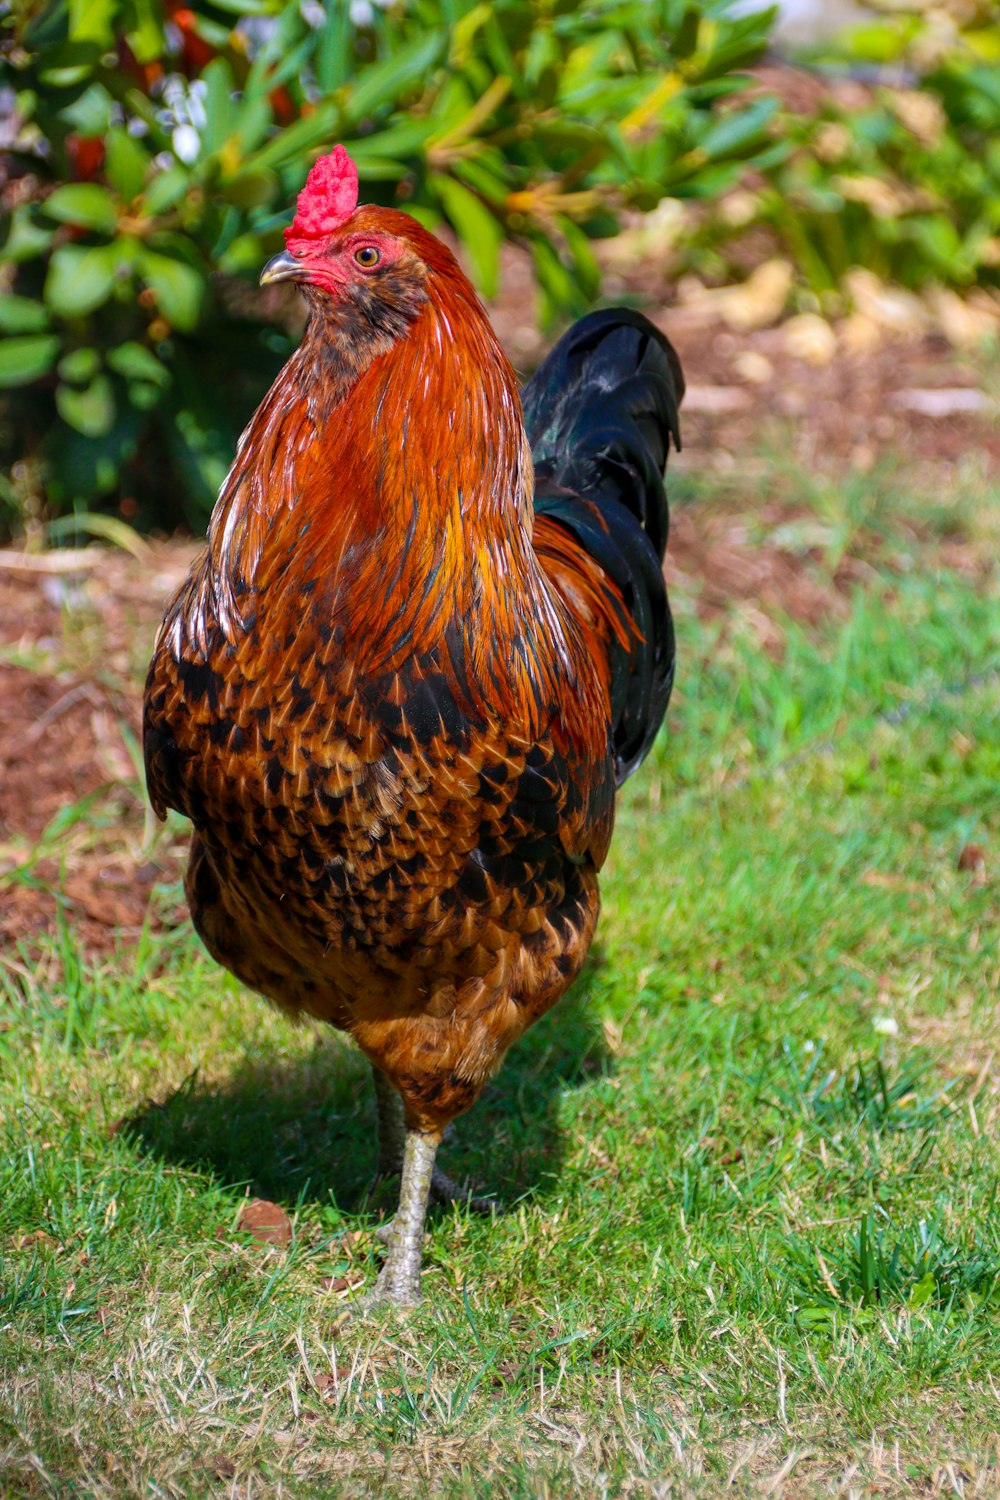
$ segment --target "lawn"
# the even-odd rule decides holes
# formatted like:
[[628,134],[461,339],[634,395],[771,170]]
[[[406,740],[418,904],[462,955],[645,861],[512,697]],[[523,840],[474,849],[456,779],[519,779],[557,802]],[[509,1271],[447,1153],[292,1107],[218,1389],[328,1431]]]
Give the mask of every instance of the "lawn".
[[[1000,763],[1000,622],[995,489],[970,469],[946,493],[920,494],[904,469],[820,482],[772,451],[736,476],[676,482],[680,533],[724,532],[761,571],[769,606],[706,601],[713,582],[681,559],[670,574],[682,657],[666,733],[622,796],[597,945],[582,982],[523,1043],[441,1152],[448,1169],[496,1195],[494,1218],[434,1214],[420,1310],[358,1322],[347,1317],[352,1291],[370,1281],[380,1257],[365,1186],[374,1168],[373,1104],[362,1059],[337,1037],[290,1025],[210,963],[177,913],[177,882],[156,887],[143,935],[104,953],[87,948],[68,907],[50,936],[29,936],[5,954],[0,1042],[0,1488],[9,1496],[393,1496],[1000,1494],[1000,1347],[998,809]],[[90,829],[107,842],[120,806],[139,806],[127,776],[7,856],[6,888],[30,889]],[[252,1231],[248,1197],[285,1208],[270,1239]],[[138,828],[150,858],[180,831]],[[133,684],[148,642],[133,641]]]

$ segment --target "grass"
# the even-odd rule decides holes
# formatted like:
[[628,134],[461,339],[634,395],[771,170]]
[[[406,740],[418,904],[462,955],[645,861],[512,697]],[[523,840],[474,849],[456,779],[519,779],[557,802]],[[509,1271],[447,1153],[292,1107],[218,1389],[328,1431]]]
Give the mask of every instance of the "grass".
[[[769,655],[740,611],[701,624],[692,597],[675,597],[683,659],[667,735],[623,795],[594,958],[572,996],[530,1034],[444,1150],[448,1167],[494,1191],[502,1208],[492,1223],[455,1210],[434,1217],[422,1309],[404,1318],[345,1324],[343,1284],[369,1280],[379,1257],[363,1195],[374,1165],[373,1108],[361,1059],[336,1037],[294,1028],[219,972],[184,927],[96,963],[65,922],[48,948],[7,956],[0,1040],[0,1476],[10,1496],[409,1496],[999,1494],[1000,1241],[996,1006],[1000,979],[996,887],[958,864],[963,847],[980,844],[995,868],[1000,737],[996,574],[948,566],[946,540],[991,534],[996,496],[982,487],[932,505],[871,477],[836,490],[799,482],[807,503],[781,542],[817,580],[831,580],[848,556],[864,564],[860,580],[818,627],[782,620],[783,649]],[[237,1228],[247,1194],[283,1203],[294,1221],[288,1247],[263,1246]],[[728,497],[690,494],[707,509]]]

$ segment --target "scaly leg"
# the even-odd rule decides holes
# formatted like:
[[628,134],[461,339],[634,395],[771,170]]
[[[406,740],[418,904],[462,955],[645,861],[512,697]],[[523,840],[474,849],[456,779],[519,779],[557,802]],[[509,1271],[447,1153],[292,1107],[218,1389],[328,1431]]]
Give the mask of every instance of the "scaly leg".
[[[378,1161],[376,1185],[384,1180],[400,1176],[404,1157],[404,1148],[407,1135],[401,1097],[382,1071],[373,1065],[372,1072],[376,1098],[378,1123]],[[434,1165],[430,1188],[430,1201],[439,1204],[460,1203],[474,1212],[489,1213],[493,1206],[492,1202],[463,1188],[442,1170]],[[386,1225],[378,1234],[387,1241],[391,1226]]]
[[366,1310],[386,1304],[409,1306],[420,1301],[420,1276],[424,1227],[438,1141],[438,1137],[407,1130],[403,1154],[399,1205],[390,1230],[387,1255],[372,1291],[361,1299],[361,1308]]

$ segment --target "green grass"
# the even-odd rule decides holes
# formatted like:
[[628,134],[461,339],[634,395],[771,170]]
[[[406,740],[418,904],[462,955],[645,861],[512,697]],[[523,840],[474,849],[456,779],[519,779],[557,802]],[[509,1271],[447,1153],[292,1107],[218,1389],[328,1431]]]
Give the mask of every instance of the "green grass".
[[[668,733],[623,796],[597,946],[576,992],[527,1037],[442,1153],[450,1169],[494,1191],[502,1208],[492,1223],[455,1211],[436,1215],[426,1255],[425,1306],[407,1317],[346,1324],[330,1279],[370,1278],[379,1260],[363,1195],[374,1166],[373,1108],[361,1059],[336,1037],[293,1027],[218,971],[185,929],[98,964],[81,955],[70,927],[45,952],[8,956],[0,1033],[0,1487],[6,1496],[85,1496],[430,1495],[996,1494],[1000,1488],[995,1379],[1000,1360],[1000,1241],[996,1006],[1000,977],[996,887],[957,866],[962,847],[979,843],[996,869],[1000,707],[997,577],[947,567],[943,539],[989,532],[995,496],[979,488],[956,505],[924,505],[872,480],[808,492],[808,507],[784,543],[820,581],[852,555],[865,569],[846,606],[810,631],[784,620],[781,660],[767,654],[738,610],[702,625],[692,598],[675,598],[682,662]],[[288,1249],[261,1248],[235,1227],[247,1193],[282,1202],[295,1221]]]

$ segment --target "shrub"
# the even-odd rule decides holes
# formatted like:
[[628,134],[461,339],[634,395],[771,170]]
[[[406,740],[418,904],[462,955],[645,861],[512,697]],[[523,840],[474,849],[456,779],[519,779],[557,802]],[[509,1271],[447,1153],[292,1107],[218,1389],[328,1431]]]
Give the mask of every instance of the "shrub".
[[280,247],[280,229],[314,156],[342,139],[357,160],[368,199],[403,205],[431,226],[450,225],[484,294],[495,290],[500,244],[516,239],[531,251],[543,318],[579,311],[598,294],[600,277],[590,241],[614,232],[623,208],[651,208],[666,195],[709,196],[725,190],[747,160],[763,166],[776,155],[767,127],[775,106],[767,99],[719,106],[741,83],[734,71],[755,57],[766,42],[771,12],[736,18],[727,0],[490,0],[411,0],[406,5],[282,0],[54,0],[45,7],[14,3],[11,40],[6,43],[7,173],[0,267],[9,295],[0,302],[0,457],[14,467],[0,499],[15,528],[66,510],[113,504],[140,525],[201,527],[233,452],[238,430],[292,345],[277,299],[248,291],[263,262]]
[[[785,111],[780,120],[789,153],[741,193],[735,205],[739,224],[725,201],[706,216],[685,247],[689,261],[725,280],[739,263],[741,238],[762,228],[796,265],[801,283],[835,307],[845,275],[859,265],[882,278],[916,290],[939,284],[957,290],[1000,285],[1000,29],[995,6],[955,5],[969,23],[964,30],[939,7],[915,6],[878,18],[848,34],[820,62],[833,87],[821,92],[814,110],[803,115]],[[856,81],[838,86],[846,71]]]

